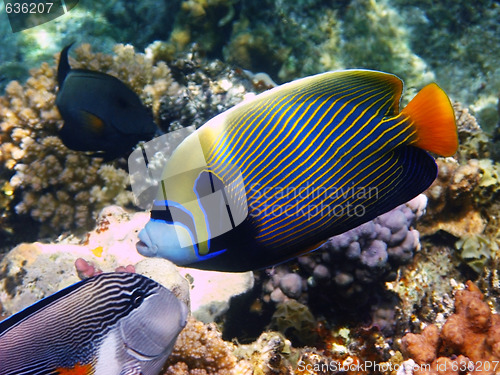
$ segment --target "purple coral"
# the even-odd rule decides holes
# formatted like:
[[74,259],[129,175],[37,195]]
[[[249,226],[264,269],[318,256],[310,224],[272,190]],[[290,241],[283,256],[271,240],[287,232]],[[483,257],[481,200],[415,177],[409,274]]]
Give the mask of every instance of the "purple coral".
[[322,248],[308,255],[298,258],[298,263],[287,263],[276,267],[268,271],[269,279],[263,282],[264,301],[282,302],[291,298],[306,302],[308,294],[315,288],[321,293],[329,293],[334,292],[348,297],[371,292],[367,286],[393,278],[398,267],[411,261],[415,251],[420,247],[418,231],[412,228],[413,224],[425,211],[427,199],[424,195],[420,195],[411,201],[396,208],[358,227],[329,239]]

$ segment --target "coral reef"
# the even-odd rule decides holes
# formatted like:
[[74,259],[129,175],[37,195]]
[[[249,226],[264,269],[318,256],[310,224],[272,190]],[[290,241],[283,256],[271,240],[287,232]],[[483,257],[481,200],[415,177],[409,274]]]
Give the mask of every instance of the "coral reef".
[[403,272],[399,273],[396,280],[386,283],[386,288],[396,294],[400,299],[395,309],[394,322],[396,321],[395,332],[399,334],[405,332],[409,329],[422,329],[425,321],[443,322],[445,317],[450,314],[453,308],[453,290],[458,287],[455,280],[459,280],[463,277],[458,270],[459,262],[449,247],[442,244],[433,244],[423,240],[422,248],[415,257],[412,263],[405,268]]
[[[412,226],[425,210],[426,200],[425,196],[421,195],[413,200],[375,219],[347,232],[331,238],[322,248],[311,254],[298,258],[298,261],[277,266],[263,275],[263,302],[280,303],[294,299],[323,314],[331,314],[328,310],[340,305],[349,310],[350,302],[359,310],[359,306],[375,295],[374,290],[380,286],[381,282],[395,279],[398,267],[411,261],[415,252],[419,247],[419,234]],[[344,303],[338,304],[338,298],[342,298]]]
[[[15,209],[18,214],[28,214],[35,220],[46,224],[46,232],[56,237],[63,230],[75,229],[86,230],[92,224],[97,213],[107,204],[116,203],[124,206],[132,201],[132,194],[126,190],[128,183],[128,176],[126,172],[111,165],[103,165],[101,159],[92,159],[81,153],[74,152],[64,147],[57,136],[57,131],[61,120],[54,103],[56,91],[56,68],[45,63],[39,68],[31,71],[31,78],[23,85],[16,81],[8,83],[5,96],[0,98],[0,125],[1,131],[0,160],[1,166],[0,177],[4,190],[9,188],[13,197],[8,204],[16,204]],[[89,45],[83,45],[76,49],[77,61],[72,61],[73,66],[106,72],[115,75],[124,80],[145,99],[148,104],[154,108],[160,97],[173,87],[168,68],[164,63],[153,66],[143,55],[135,53],[133,47],[120,45],[115,48],[115,56],[92,53]]]
[[[65,238],[52,244],[32,243],[24,243],[11,250],[0,261],[0,300],[6,312],[12,314],[49,295],[80,280],[78,273],[82,273],[84,266],[92,265],[85,272],[90,273],[100,270],[107,272],[115,270],[132,271],[131,267],[123,267],[131,264],[135,271],[151,278],[170,289],[189,306],[189,284],[172,263],[163,259],[146,259],[138,253],[135,247],[138,232],[149,219],[147,213],[128,214],[120,207],[110,206],[101,211],[94,230],[86,235],[84,244],[73,237]],[[75,262],[79,263],[75,269]]]
[[186,326],[177,339],[175,346],[167,362],[166,367],[165,375],[176,374],[230,374],[232,370],[236,367],[237,359],[232,353],[234,346],[222,340],[220,332],[214,324],[206,325],[190,317]]
[[[4,96],[0,98],[0,184],[2,188],[0,220],[9,228],[9,216],[14,205],[18,214],[28,214],[35,220],[45,225],[46,233],[55,237],[65,230],[87,230],[101,208],[108,204],[130,205],[134,200],[129,188],[128,174],[122,169],[119,161],[104,166],[101,160],[66,149],[57,137],[57,131],[62,123],[54,103],[56,90],[56,68],[45,63],[39,69],[31,70],[31,78],[23,85],[16,81],[9,83]],[[133,46],[116,45],[114,56],[92,52],[90,45],[85,44],[75,49],[75,60],[69,59],[73,67],[100,71],[116,76],[130,86],[153,111],[156,119],[167,130],[189,125],[201,125],[211,117],[241,101],[246,93],[252,89],[251,81],[244,75],[238,75],[217,61],[209,63],[190,52],[171,62],[172,70],[162,61],[158,61],[153,49],[146,54],[135,53]],[[178,84],[172,76],[173,72],[180,80]]]
[[[247,344],[239,344],[223,341],[217,327],[213,324],[204,324],[190,317],[185,329],[180,334],[173,351],[167,362],[161,375],[230,374],[254,374],[267,375],[278,374],[283,375],[300,374],[309,375],[332,374],[340,372],[350,375],[368,374],[372,372],[370,368],[366,368],[366,363],[375,364],[375,360],[379,361],[383,358],[390,359],[379,354],[387,351],[387,345],[380,342],[380,336],[371,332],[360,333],[360,340],[349,338],[349,330],[342,329],[341,337],[325,336],[327,349],[321,349],[306,347],[299,348],[292,346],[291,342],[276,332],[264,332],[254,342]],[[360,356],[352,354],[348,346],[356,347],[359,352]]]
[[[500,5],[493,0],[486,0],[474,3],[449,0],[442,1],[438,4],[430,0],[392,0],[391,3],[406,24],[411,49],[431,66],[435,74],[437,82],[456,100],[460,100],[473,108],[482,127],[490,133],[499,118],[495,114],[497,100],[500,84],[499,68],[500,64],[500,33],[499,25],[496,21],[500,15]],[[479,46],[487,39],[491,49],[485,50]],[[421,37],[426,34],[426,38]]]
[[[402,349],[404,354],[414,360],[420,366],[412,373],[416,374],[443,374],[442,369],[448,369],[446,373],[493,374],[498,372],[496,365],[500,357],[500,316],[492,312],[490,306],[483,300],[483,296],[478,287],[468,280],[466,290],[457,291],[455,298],[455,313],[448,318],[440,330],[434,323],[429,325],[419,334],[408,333],[402,340]],[[431,366],[425,368],[426,364]]]
[[[250,77],[240,70],[235,70],[218,60],[206,61],[196,46],[192,46],[183,57],[168,61],[172,76],[180,85],[175,95],[165,95],[161,97],[158,119],[158,124],[164,131],[177,129],[181,127],[193,126],[198,127],[202,125],[209,119],[241,102],[247,94],[251,94],[257,91],[262,91],[267,87],[259,87],[251,81]],[[161,49],[164,44],[158,42],[153,44],[146,49],[146,54],[151,55],[154,60],[165,58],[162,54]]]
[[272,317],[270,327],[276,329],[293,342],[302,345],[312,345],[319,340],[315,331],[316,325],[316,321],[314,317],[307,306],[292,299],[277,304],[276,309]]
[[392,72],[404,79],[411,88],[434,78],[424,61],[411,51],[409,44],[409,38],[402,19],[389,2],[359,1],[338,1],[327,3],[316,0],[306,0],[294,3],[266,1],[258,4],[246,2],[241,3],[240,17],[233,23],[232,34],[223,51],[227,60],[254,71],[264,71],[282,82],[323,71],[340,69],[346,67],[369,68]]
[[427,213],[420,223],[419,229],[422,235],[435,235],[441,232],[449,233],[448,247],[457,249],[457,254],[461,260],[478,273],[482,272],[483,268],[490,260],[495,258],[498,250],[498,220],[496,216],[500,204],[498,200],[500,189],[500,164],[490,159],[491,154],[490,141],[468,109],[463,108],[458,102],[454,106],[460,143],[459,150],[454,157],[436,159],[439,169],[437,179],[425,193],[429,199]]

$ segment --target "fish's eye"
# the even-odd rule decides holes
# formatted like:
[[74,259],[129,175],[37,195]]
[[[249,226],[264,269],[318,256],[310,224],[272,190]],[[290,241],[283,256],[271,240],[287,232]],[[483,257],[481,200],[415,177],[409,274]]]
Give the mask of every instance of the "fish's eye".
[[138,289],[135,289],[131,296],[132,307],[136,308],[141,305],[144,299],[145,295],[143,291]]

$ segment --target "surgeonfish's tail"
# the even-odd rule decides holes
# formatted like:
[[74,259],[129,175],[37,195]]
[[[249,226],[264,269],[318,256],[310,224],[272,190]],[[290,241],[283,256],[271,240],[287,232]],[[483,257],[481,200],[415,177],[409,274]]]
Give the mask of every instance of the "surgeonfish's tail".
[[71,69],[69,62],[68,56],[68,52],[71,47],[74,43],[75,42],[73,42],[68,45],[61,50],[59,61],[57,75],[57,80],[59,88],[61,88],[63,82],[67,75]]
[[431,83],[424,87],[408,104],[402,111],[401,114],[406,115],[414,125],[416,132],[416,138],[413,144],[422,149],[432,152],[441,156],[451,156],[457,151],[458,145],[458,137],[454,111],[450,101],[445,92],[436,83]]

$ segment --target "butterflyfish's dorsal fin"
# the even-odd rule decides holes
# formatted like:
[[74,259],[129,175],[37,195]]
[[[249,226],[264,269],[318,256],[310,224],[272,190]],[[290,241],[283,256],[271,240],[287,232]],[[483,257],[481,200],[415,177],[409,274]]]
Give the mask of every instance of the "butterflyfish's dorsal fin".
[[454,110],[448,97],[444,91],[435,83],[431,83],[423,88],[409,103],[400,113],[407,116],[413,124],[416,132],[416,137],[415,146],[442,156],[451,156],[457,151],[458,145],[458,138]]
[[84,124],[87,130],[91,132],[92,134],[97,135],[102,135],[102,132],[103,134],[105,128],[105,124],[103,120],[99,117],[89,112],[84,110],[80,110],[79,112],[79,116],[82,124]]

